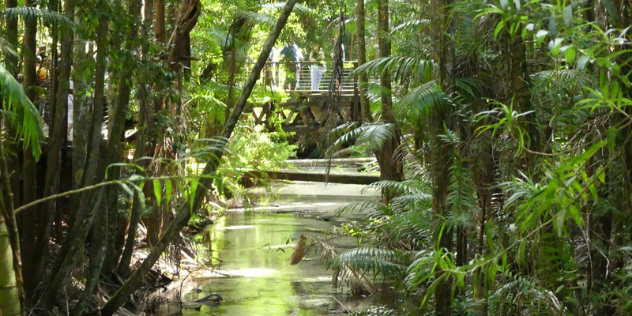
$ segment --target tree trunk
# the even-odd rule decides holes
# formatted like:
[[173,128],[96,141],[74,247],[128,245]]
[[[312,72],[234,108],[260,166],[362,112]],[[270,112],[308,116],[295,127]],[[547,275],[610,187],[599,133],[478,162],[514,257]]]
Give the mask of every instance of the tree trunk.
[[[43,252],[36,247],[36,238],[37,232],[36,225],[39,221],[39,214],[35,209],[31,208],[20,215],[24,219],[21,234],[23,237],[23,256],[31,259],[25,261],[24,271],[30,271],[25,276],[25,287],[27,292],[33,291],[37,286],[41,279],[43,262]],[[24,79],[23,84],[26,94],[31,101],[35,103],[37,95],[35,87],[37,86],[36,67],[36,58],[35,54],[37,49],[36,44],[37,20],[34,15],[28,15],[25,19],[23,42],[23,69]],[[24,150],[22,158],[23,164],[22,170],[23,184],[22,195],[23,199],[22,204],[25,205],[37,199],[36,192],[36,160],[29,148]],[[26,6],[33,7],[37,6],[37,0],[28,0]]]
[[[432,202],[433,211],[439,219],[447,218],[449,211],[447,199],[450,177],[451,147],[440,139],[440,135],[444,134],[444,126],[452,128],[451,115],[445,111],[441,111],[434,116],[432,126],[433,130],[431,162],[432,189],[433,193]],[[433,35],[437,44],[439,71],[439,81],[442,88],[447,94],[453,89],[455,82],[455,51],[451,38],[454,33],[454,23],[449,20],[452,0],[435,0],[433,28]],[[440,316],[452,316],[452,301],[451,296],[452,280],[449,276],[439,283],[435,291],[435,315]],[[453,242],[453,230],[447,225],[442,225],[437,234],[440,251],[444,251],[448,254],[452,254]],[[444,272],[440,268],[436,273],[438,278],[442,277]]]
[[[94,231],[95,239],[93,237],[90,252],[90,261],[84,289],[79,300],[73,309],[71,315],[81,315],[86,306],[89,302],[93,295],[100,278],[102,266],[105,258],[108,235],[108,213],[116,210],[101,209],[97,214],[94,227]],[[102,201],[102,194],[99,194],[98,200]],[[101,205],[98,201],[96,205]]]
[[[92,61],[88,59],[84,41],[90,36],[84,31],[78,30],[77,39],[73,52],[74,56],[72,77],[73,81],[73,126],[72,133],[73,137],[72,142],[72,189],[80,188],[83,181],[83,175],[87,158],[88,142],[90,131],[90,119],[93,114],[89,105],[87,91],[88,85],[85,74],[89,67],[93,66]],[[70,197],[73,212],[79,208],[81,195],[77,194]],[[81,25],[81,13],[78,7],[75,16],[75,24]],[[90,45],[90,53],[93,51],[92,45]]]
[[13,253],[9,237],[9,232],[4,217],[0,215],[0,313],[5,316],[13,316],[22,315],[19,292],[17,285],[16,277],[13,262]]
[[[105,83],[104,79],[106,68],[105,58],[108,50],[108,41],[107,34],[108,30],[107,17],[103,16],[99,19],[99,25],[97,31],[97,56],[95,78],[94,105],[92,120],[92,129],[90,135],[88,147],[88,156],[83,181],[83,186],[89,186],[101,180],[101,172],[104,168],[99,165],[101,148],[103,116],[97,113],[103,113],[105,98]],[[61,288],[66,281],[74,267],[74,258],[83,256],[83,246],[87,233],[91,226],[92,221],[93,207],[96,203],[92,198],[97,194],[89,191],[82,194],[80,206],[75,215],[73,224],[68,231],[68,236],[64,242],[52,270],[51,277],[51,286],[43,295],[44,302],[49,303],[55,294],[53,289]],[[107,4],[101,0],[98,6],[104,8]]]
[[[154,130],[153,125],[154,115],[152,99],[148,96],[151,85],[145,82],[139,82],[140,98],[140,115],[141,119],[139,123],[140,134],[136,144],[134,160],[138,163],[146,170],[149,165],[148,161],[140,159],[146,156],[146,152],[145,148],[150,140]],[[141,212],[141,205],[138,193],[134,191],[134,196],[127,235],[125,244],[117,270],[117,274],[122,278],[128,278],[130,271],[130,265],[136,238],[137,227],[140,222]],[[145,66],[142,77],[144,81],[149,80],[149,63],[151,62],[149,58],[149,35],[151,31],[151,25],[153,18],[152,9],[155,3],[151,0],[146,0],[144,9],[143,42],[143,63]],[[153,154],[153,143],[149,143],[150,148],[149,152]],[[146,186],[152,186],[148,182]]]
[[[356,5],[356,16],[357,38],[358,66],[363,65],[366,61],[365,16],[364,0],[357,0]],[[367,122],[372,122],[373,118],[371,113],[369,101],[367,95],[368,82],[367,75],[363,73],[358,75],[358,79],[360,98],[362,119]]]
[[[9,311],[13,310],[11,301],[16,300],[13,296],[13,290],[17,290],[17,300],[20,314],[24,315],[25,309],[25,296],[23,290],[23,279],[18,228],[14,210],[13,197],[11,190],[11,183],[9,177],[9,170],[7,166],[7,156],[5,152],[3,140],[0,139],[0,173],[2,188],[0,199],[2,210],[2,214],[0,214],[0,239],[5,238],[1,235],[7,235],[10,243],[11,256],[7,258],[4,253],[6,248],[2,246],[3,242],[0,240],[0,261],[11,260],[12,264],[0,264],[8,268],[11,267],[13,271],[8,274],[6,281],[9,281],[12,277],[15,281],[13,285],[0,281],[0,289],[4,286],[9,288],[6,294],[8,295],[6,304]],[[2,299],[0,294],[0,313],[2,313]],[[2,225],[7,231],[3,232]],[[0,271],[5,270],[0,267]]]
[[[375,153],[380,169],[380,180],[390,180],[399,181],[403,180],[403,175],[402,162],[394,155],[400,144],[400,139],[401,133],[397,127],[395,134],[391,139],[384,142],[381,151]],[[389,57],[391,53],[391,45],[389,37],[389,4],[388,0],[380,0],[378,6],[378,33],[379,57]],[[392,102],[390,74],[383,71],[380,77],[382,108],[382,120],[389,123],[397,124],[393,110]]]
[[[60,70],[54,117],[51,121],[53,126],[49,138],[49,147],[44,192],[44,197],[58,193],[61,165],[62,147],[67,137],[67,130],[66,126],[68,109],[68,98],[70,74],[72,59],[72,51],[74,39],[74,30],[69,26],[62,26],[62,40]],[[52,226],[56,211],[56,203],[52,199],[50,202],[44,203],[40,211],[43,216],[43,226],[38,227],[37,244],[38,252],[44,255],[47,253]],[[74,19],[74,0],[66,0],[64,7],[65,16],[71,21]],[[35,261],[39,264],[35,267],[37,271],[44,268],[44,260],[40,259]]]
[[[166,248],[188,222],[193,211],[198,209],[212,184],[212,179],[208,177],[202,177],[196,191],[192,208],[189,208],[189,202],[184,203],[158,243],[139,267],[126,282],[105,305],[101,311],[101,316],[111,316],[123,305],[128,298],[142,283],[145,275],[150,269]],[[265,43],[254,67],[246,83],[222,134],[222,139],[229,139],[242,113],[247,101],[268,58],[274,44],[285,24],[297,0],[288,0],[278,20]],[[226,143],[222,142],[212,152],[202,174],[208,176],[214,174],[220,163]]]
[[157,0],[154,2],[155,8],[155,22],[153,26],[153,30],[155,34],[157,41],[166,45],[165,15],[165,5],[164,0]]

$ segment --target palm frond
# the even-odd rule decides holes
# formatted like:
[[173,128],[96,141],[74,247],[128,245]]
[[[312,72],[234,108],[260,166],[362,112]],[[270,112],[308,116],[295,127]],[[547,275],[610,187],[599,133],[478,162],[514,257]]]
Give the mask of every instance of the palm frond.
[[401,276],[406,270],[405,266],[401,264],[401,260],[398,258],[402,255],[394,250],[375,248],[370,248],[362,247],[360,248],[356,248],[339,255],[330,263],[329,267],[333,269],[339,269],[344,266],[347,266],[356,271],[360,271],[363,273],[371,273],[375,277],[381,274],[384,276],[389,278]]
[[0,37],[0,49],[3,54],[8,55],[16,56],[18,55],[15,49],[12,44],[7,41],[4,37]]
[[408,21],[401,24],[395,27],[391,30],[391,34],[394,34],[400,31],[407,29],[414,29],[422,25],[426,25],[430,23],[430,20],[426,19],[418,19],[416,20]]
[[341,134],[329,147],[327,150],[330,153],[335,151],[344,144],[349,142],[355,140],[356,144],[368,144],[367,150],[369,154],[380,149],[385,141],[386,141],[396,136],[396,125],[391,123],[377,122],[364,125],[354,128],[357,124],[353,123],[344,124],[336,128],[329,133],[329,137],[336,137]]
[[3,103],[2,114],[9,122],[15,126],[18,133],[17,137],[23,137],[23,146],[30,149],[37,160],[41,153],[40,141],[42,136],[42,120],[39,112],[25,94],[23,88],[4,66],[0,64],[0,89],[2,96]]
[[272,25],[276,22],[276,18],[275,17],[271,15],[266,13],[258,12],[247,10],[238,13],[238,16],[241,17],[245,18],[245,19],[256,23]]
[[58,24],[66,26],[75,27],[75,23],[67,17],[57,12],[51,11],[45,9],[41,9],[33,7],[18,7],[14,8],[9,8],[2,11],[2,14],[7,16],[7,18],[15,18],[20,17],[24,19],[31,18],[35,18],[46,24]]
[[[261,5],[261,8],[265,9],[274,10],[282,10],[285,6],[286,2],[277,2],[275,3],[270,3]],[[294,9],[292,9],[296,12],[303,13],[313,13],[316,11],[304,5],[298,3],[294,5]]]
[[431,113],[438,113],[445,110],[450,105],[447,101],[447,97],[435,81],[431,81],[416,88],[411,91],[406,95],[396,104],[396,108],[399,114],[416,120],[425,120]]
[[405,56],[391,56],[389,57],[384,57],[371,60],[355,69],[353,73],[356,74],[379,75],[385,73],[389,73],[395,81],[413,81],[422,83],[430,80],[435,77],[436,63],[430,60],[420,59],[415,57]]
[[339,216],[345,213],[360,213],[366,215],[370,217],[385,214],[388,208],[384,204],[377,202],[357,202],[355,203],[350,203],[336,210],[336,215]]

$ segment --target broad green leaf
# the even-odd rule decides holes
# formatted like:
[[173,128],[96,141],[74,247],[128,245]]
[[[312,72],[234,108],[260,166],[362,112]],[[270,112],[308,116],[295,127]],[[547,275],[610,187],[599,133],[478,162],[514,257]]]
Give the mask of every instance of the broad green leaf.
[[170,179],[165,179],[165,189],[166,205],[169,206],[172,196],[173,192],[172,187],[172,183]]
[[498,38],[498,35],[503,28],[505,23],[503,22],[505,21],[500,21],[497,25],[494,32],[494,37],[497,38]]
[[584,56],[579,57],[577,64],[577,69],[581,70],[585,69],[585,67],[590,58],[586,55],[582,55]]
[[549,33],[548,31],[544,30],[539,30],[536,34],[536,38],[538,46],[542,44],[543,41]]
[[551,16],[549,19],[549,33],[552,37],[556,36],[557,32],[556,25],[556,17],[554,11],[553,13],[552,11]]
[[199,184],[199,178],[195,177],[193,178],[191,178],[191,186],[190,184],[191,191],[189,197],[190,210],[193,211],[193,206],[197,189],[197,188]]
[[573,13],[572,6],[573,5],[567,5],[563,10],[563,17],[564,23],[567,28],[570,28],[572,24]]
[[564,52],[564,54],[565,58],[570,65],[573,65],[576,55],[576,50],[572,47],[568,47]]
[[162,189],[161,184],[159,179],[154,179],[153,182],[154,195],[158,206],[161,206],[162,194]]
[[563,232],[564,223],[565,217],[565,212],[563,209],[556,214],[556,225],[558,236],[561,237]]
[[563,41],[563,38],[555,38],[549,42],[548,48],[553,56],[553,57],[557,57],[558,53],[559,55],[560,46]]

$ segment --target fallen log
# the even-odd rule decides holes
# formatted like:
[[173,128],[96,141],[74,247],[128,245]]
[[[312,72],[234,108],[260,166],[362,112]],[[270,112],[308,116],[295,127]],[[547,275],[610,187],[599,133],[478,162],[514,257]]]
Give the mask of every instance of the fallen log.
[[376,175],[359,175],[337,174],[331,174],[327,175],[320,173],[306,173],[283,171],[266,171],[246,170],[243,178],[246,179],[261,178],[296,181],[319,182],[323,182],[345,184],[353,184],[366,185],[371,184],[380,180],[380,177]]

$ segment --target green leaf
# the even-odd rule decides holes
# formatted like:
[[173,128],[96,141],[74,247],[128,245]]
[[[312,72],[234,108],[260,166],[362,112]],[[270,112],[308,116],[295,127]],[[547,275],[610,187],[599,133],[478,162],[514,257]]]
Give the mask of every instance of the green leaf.
[[25,94],[22,86],[3,65],[0,65],[0,89],[3,101],[2,110],[6,112],[5,117],[7,122],[16,127],[17,137],[23,138],[23,148],[30,148],[35,159],[38,160],[41,154],[40,142],[42,137],[42,120],[38,110],[28,98]]
[[172,183],[170,179],[165,179],[165,189],[166,205],[169,206],[172,196],[173,192]]
[[564,224],[565,216],[565,212],[563,209],[556,214],[556,223],[558,236],[561,237],[562,235]]
[[573,13],[572,6],[573,5],[569,5],[565,7],[562,12],[563,16],[564,23],[567,28],[570,28],[572,24]]
[[161,206],[162,194],[162,189],[161,184],[159,179],[154,179],[153,182],[154,195],[158,206]]
[[573,65],[576,55],[576,50],[572,47],[568,47],[564,52],[564,54],[565,58],[570,65]]
[[582,55],[584,56],[579,57],[577,64],[577,69],[581,70],[585,69],[585,67],[590,58],[586,55]]
[[191,186],[190,184],[191,191],[189,197],[190,210],[193,211],[193,206],[198,185],[199,185],[199,178],[195,177],[191,179]]
[[556,36],[557,32],[556,27],[556,17],[554,11],[553,13],[552,11],[551,16],[549,19],[549,33],[552,37]]
[[550,50],[553,57],[557,57],[559,53],[561,43],[563,42],[563,38],[555,38],[555,39],[550,41],[548,45],[548,49]]
[[549,33],[547,30],[540,30],[535,34],[538,45],[541,45],[543,41],[545,38]]
[[498,36],[500,32],[503,28],[505,23],[503,22],[505,21],[500,21],[497,25],[494,32],[494,38],[498,38]]
[[119,184],[121,187],[128,195],[133,196],[133,192],[126,183],[122,182],[119,182]]

